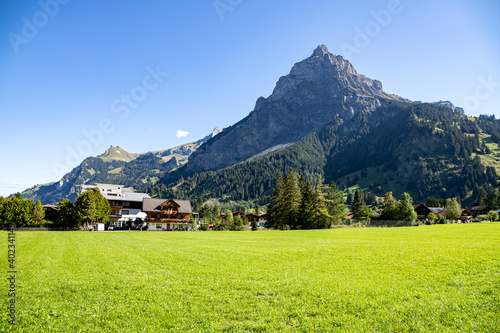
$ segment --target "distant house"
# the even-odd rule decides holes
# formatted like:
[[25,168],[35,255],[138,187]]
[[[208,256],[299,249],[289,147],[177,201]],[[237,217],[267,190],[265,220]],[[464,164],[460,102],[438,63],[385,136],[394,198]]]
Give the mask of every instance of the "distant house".
[[105,184],[98,184],[94,185],[82,185],[82,193],[91,188],[98,188],[103,197],[107,199],[110,205],[111,210],[110,219],[110,224],[119,228],[124,227],[127,222],[131,220],[134,221],[138,219],[146,220],[146,214],[142,212],[142,204],[143,198],[151,198],[147,193],[136,193],[132,190],[121,185]]
[[266,213],[262,214],[261,213],[259,217],[258,224],[257,222],[258,227],[264,227],[267,223],[269,215]]
[[471,207],[469,210],[472,214],[473,217],[476,217],[480,215],[487,215],[490,210],[491,212],[492,208],[489,206],[473,206],[475,207]]
[[260,215],[254,214],[246,214],[246,217],[248,221],[248,225],[251,226],[254,221],[256,221],[258,227],[264,227],[267,222],[267,214],[258,214]]
[[45,214],[45,220],[50,221],[55,221],[56,215],[58,211],[58,210],[57,206],[48,204],[46,205],[43,206],[43,207]]
[[[148,224],[149,230],[157,231],[162,230],[188,230],[193,227],[195,219],[190,218],[190,215],[197,214],[193,213],[190,201],[188,200],[161,199],[151,198],[144,198],[142,204],[142,210],[147,215],[146,220]],[[200,220],[196,219],[198,224],[203,222]]]
[[444,215],[445,213],[445,209],[441,207],[428,207],[431,212],[437,215]]
[[462,222],[470,222],[472,218],[473,214],[469,210],[465,209],[461,209],[461,216],[460,218]]
[[425,205],[421,203],[417,203],[413,204],[413,206],[414,209],[417,214],[417,219],[420,220],[425,220],[427,217],[432,211]]
[[250,214],[246,214],[247,222],[248,220],[248,225],[251,226],[254,221],[255,221],[257,224],[260,217],[260,215],[254,214],[248,213]]

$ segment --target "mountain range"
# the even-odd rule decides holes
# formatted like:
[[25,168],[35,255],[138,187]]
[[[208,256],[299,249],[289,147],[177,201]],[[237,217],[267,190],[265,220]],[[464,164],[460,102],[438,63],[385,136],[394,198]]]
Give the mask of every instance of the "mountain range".
[[417,200],[425,200],[427,196],[446,197],[456,196],[463,201],[472,201],[481,186],[488,190],[497,186],[499,162],[500,124],[494,117],[466,117],[461,109],[446,101],[431,103],[414,102],[407,99],[384,91],[381,82],[359,74],[348,60],[330,53],[322,44],[306,59],[295,64],[289,74],[280,78],[270,97],[258,97],[254,110],[239,122],[221,131],[217,129],[209,136],[199,141],[170,149],[142,154],[131,154],[118,147],[111,147],[103,155],[88,158],[57,183],[38,186],[21,193],[26,198],[41,199],[43,203],[58,201],[60,196],[73,199],[78,185],[97,182],[118,183],[148,192],[152,195],[194,200],[199,197],[261,205],[267,203],[277,172],[285,173],[290,167],[314,181],[321,173],[327,181],[335,181],[345,190],[363,189],[381,197],[387,190],[398,194],[407,191]]

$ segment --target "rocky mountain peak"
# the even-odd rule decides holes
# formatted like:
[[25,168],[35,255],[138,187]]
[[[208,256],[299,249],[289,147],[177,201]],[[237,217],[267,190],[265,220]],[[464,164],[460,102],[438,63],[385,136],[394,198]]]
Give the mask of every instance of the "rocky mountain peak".
[[330,53],[325,45],[319,45],[314,51],[312,57],[318,56],[322,57],[323,55],[328,54]]
[[383,92],[381,81],[373,80],[357,73],[351,63],[342,57],[332,54],[325,45],[320,45],[313,52],[311,56],[295,64],[288,75],[282,76],[278,81],[271,95],[267,98],[261,97],[256,101],[255,108],[247,117],[200,147],[190,158],[187,166],[190,171],[209,170],[234,164],[270,149],[295,142],[314,131],[318,132],[327,124],[334,120],[342,122],[353,117],[360,111],[373,112],[380,107],[382,99],[404,99]]

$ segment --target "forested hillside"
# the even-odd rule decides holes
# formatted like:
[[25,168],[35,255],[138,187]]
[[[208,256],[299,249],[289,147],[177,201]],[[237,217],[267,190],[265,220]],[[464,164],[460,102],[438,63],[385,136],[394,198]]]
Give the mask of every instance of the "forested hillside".
[[456,197],[460,200],[471,204],[482,186],[489,191],[496,186],[498,176],[493,166],[487,165],[486,160],[499,157],[498,145],[500,122],[494,119],[468,118],[450,109],[429,104],[413,104],[385,100],[376,112],[361,112],[348,121],[336,120],[327,125],[318,133],[313,133],[294,144],[260,157],[219,170],[190,174],[183,168],[169,174],[156,185],[146,188],[151,195],[195,200],[198,196],[204,199],[216,198],[222,201],[250,201],[260,205],[268,203],[274,180],[279,172],[284,174],[290,167],[314,181],[320,173],[325,177],[326,182],[336,181],[343,190],[363,189],[381,196],[389,190],[399,196],[405,191],[409,192],[416,201],[425,201],[427,197]]

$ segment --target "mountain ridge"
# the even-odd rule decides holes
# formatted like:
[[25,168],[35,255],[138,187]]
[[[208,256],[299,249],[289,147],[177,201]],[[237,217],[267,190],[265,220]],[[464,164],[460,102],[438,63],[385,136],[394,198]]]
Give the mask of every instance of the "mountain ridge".
[[[88,182],[115,182],[148,192],[151,196],[174,197],[179,199],[216,198],[265,204],[269,197],[273,182],[278,172],[285,173],[292,167],[314,181],[320,173],[328,181],[335,181],[345,190],[363,189],[379,195],[386,191],[397,193],[408,192],[418,200],[424,200],[426,196],[456,196],[463,200],[469,200],[483,187],[489,189],[497,185],[500,154],[500,122],[493,118],[466,118],[459,108],[447,101],[428,103],[416,102],[385,92],[381,82],[358,74],[350,62],[329,52],[323,44],[313,51],[311,56],[295,64],[287,75],[280,77],[271,96],[257,98],[254,110],[234,125],[222,130],[216,128],[212,134],[198,141],[164,150],[132,155],[134,159],[127,162],[120,160],[122,153],[111,159],[114,147],[105,155],[111,160],[106,162],[101,158],[89,158],[84,166],[75,168],[58,183],[59,193],[71,198],[72,192],[64,192],[73,185]],[[33,198],[48,197],[55,199],[56,191],[45,188],[25,194]]]
[[21,192],[22,197],[26,199],[40,200],[45,204],[58,202],[62,197],[75,201],[79,186],[97,183],[103,183],[118,184],[137,189],[156,184],[166,173],[186,163],[189,155],[207,141],[220,133],[222,129],[216,127],[210,134],[199,140],[164,150],[141,153],[130,153],[121,147],[112,145],[103,153],[95,157],[91,156],[84,159],[82,163],[66,174],[58,181],[45,184],[36,185]]

